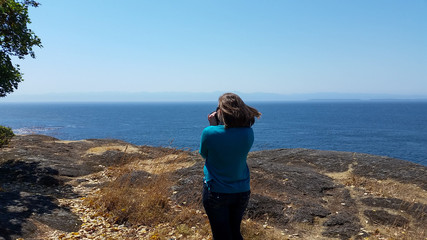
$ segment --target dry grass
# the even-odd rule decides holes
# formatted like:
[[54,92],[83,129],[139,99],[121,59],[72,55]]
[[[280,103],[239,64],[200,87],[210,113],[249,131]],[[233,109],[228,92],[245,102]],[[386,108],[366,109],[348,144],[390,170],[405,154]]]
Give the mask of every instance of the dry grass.
[[[369,237],[363,238],[368,240],[381,239],[404,239],[413,240],[418,239],[423,240],[427,240],[427,231],[425,227],[418,224],[412,224],[417,222],[417,220],[402,211],[391,209],[384,209],[377,207],[370,207],[363,205],[360,201],[360,199],[367,197],[393,198],[400,199],[406,202],[406,204],[413,204],[410,206],[402,206],[402,209],[407,208],[412,208],[412,205],[419,203],[426,205],[427,203],[427,191],[414,184],[402,183],[391,179],[381,180],[354,175],[351,164],[347,172],[333,173],[325,173],[339,183],[344,185],[350,192],[353,199],[355,199],[358,206],[361,223],[366,232],[370,233]],[[367,209],[380,210],[385,210],[391,214],[398,215],[404,214],[407,219],[413,219],[408,226],[401,227],[393,225],[388,226],[384,225],[377,225],[369,222],[367,218],[362,212]]]
[[354,175],[350,175],[343,183],[347,186],[364,190],[368,193],[372,194],[376,196],[391,198],[397,198],[409,202],[427,204],[427,191],[419,187],[414,184],[401,183],[394,180],[388,179],[384,180],[380,180],[369,178],[362,177]]
[[[98,211],[100,215],[106,216],[115,223],[124,223],[137,226],[138,225],[154,226],[170,220],[168,213],[170,209],[169,197],[171,194],[170,188],[171,184],[168,174],[160,172],[152,175],[141,172],[134,166],[138,159],[127,159],[126,155],[121,159],[122,165],[109,168],[106,174],[113,180],[100,189],[98,193],[86,198],[86,204]],[[126,153],[129,149],[128,146],[107,146],[94,149],[89,149],[88,153],[96,153],[111,150],[122,151]],[[131,152],[139,151],[135,149],[130,149]],[[134,177],[135,175],[138,181],[136,183]]]
[[288,227],[291,229],[293,234],[290,234],[290,236],[297,237],[304,239],[318,239],[316,240],[331,239],[322,235],[322,234],[325,229],[324,230],[323,223],[327,220],[324,218],[320,218],[316,217],[314,220],[314,223],[304,222],[291,222]]
[[171,173],[179,169],[186,168],[192,166],[195,162],[194,160],[190,160],[188,154],[184,152],[172,152],[172,153],[154,158],[149,159],[142,161],[135,161],[129,164],[128,167],[134,170],[142,170],[147,172],[151,174],[166,174]]
[[92,207],[99,210],[100,213],[109,217],[116,223],[128,223],[133,225],[137,225],[141,224],[151,226],[164,222],[169,221],[168,214],[167,214],[170,209],[169,198],[170,193],[169,186],[171,185],[167,176],[163,175],[154,176],[145,180],[147,180],[144,184],[132,185],[129,172],[117,170],[124,176],[128,178],[118,178],[101,189],[98,194],[91,196],[86,199],[87,203]]
[[[427,204],[427,192],[414,184],[408,184],[397,182],[391,179],[379,180],[353,175],[343,183],[351,188],[362,190],[363,194],[372,195],[377,197],[401,199],[411,206],[401,206],[402,209],[408,208],[412,208],[414,204],[418,203]],[[371,230],[372,235],[366,239],[380,239],[385,237],[388,239],[403,239],[413,240],[418,239],[423,240],[427,240],[427,231],[425,226],[416,225],[412,223],[418,220],[413,219],[408,226],[401,227],[393,225],[388,226],[378,225],[374,231],[372,227],[364,224],[366,228]],[[389,209],[382,209],[396,215],[405,214],[401,211]],[[364,216],[361,216],[362,221],[368,222],[367,221]],[[414,218],[413,217],[406,214],[408,219]]]
[[280,232],[274,228],[258,222],[249,219],[242,221],[241,229],[242,235],[244,239],[253,240],[278,240],[289,239],[285,237],[285,233]]
[[[120,166],[109,167],[106,174],[112,180],[104,185],[97,193],[84,199],[85,204],[96,210],[100,216],[104,216],[113,223],[125,224],[129,226],[139,226],[144,225],[151,228],[148,239],[169,239],[173,237],[180,239],[212,239],[209,221],[200,204],[187,205],[183,206],[176,203],[171,200],[173,193],[170,188],[175,184],[171,179],[171,174],[178,169],[190,167],[196,162],[187,152],[176,150],[165,150],[151,155],[151,158],[142,160],[136,159],[128,159],[124,157]],[[245,239],[252,240],[263,239],[285,239],[283,233],[272,227],[267,227],[260,223],[245,219],[242,224],[242,233]],[[131,177],[140,174],[138,181]],[[95,153],[100,149],[91,149]],[[127,151],[121,148],[115,150]]]
[[410,230],[406,228],[401,228],[393,226],[382,226],[372,231],[370,236],[363,239],[370,240],[381,240],[385,239],[390,240],[427,240],[426,229],[421,228]]
[[92,155],[90,154],[97,155],[101,155],[105,153],[107,151],[119,151],[129,153],[139,153],[140,151],[141,150],[137,147],[136,147],[129,145],[103,145],[105,146],[100,146],[91,148],[86,151],[86,155]]
[[[90,196],[85,199],[85,203],[92,208],[97,210],[98,214],[108,218],[113,223],[125,224],[129,226],[138,226],[143,225],[151,227],[152,231],[149,235],[149,239],[168,239],[173,236],[177,236],[181,239],[209,239],[210,233],[210,227],[206,215],[200,210],[198,206],[181,206],[174,203],[171,199],[172,194],[171,187],[174,183],[171,180],[171,174],[178,169],[192,166],[196,162],[186,152],[170,149],[164,149],[164,151],[153,153],[150,158],[142,160],[136,159],[126,159],[126,155],[121,161],[121,166],[109,167],[106,173],[112,180],[104,185],[97,193]],[[122,152],[126,149],[120,149]]]
[[174,219],[169,223],[175,228],[176,235],[184,237],[184,239],[209,239],[211,235],[209,222],[206,216],[202,210],[198,210],[196,206],[187,206],[185,207],[181,207],[180,211],[174,213]]

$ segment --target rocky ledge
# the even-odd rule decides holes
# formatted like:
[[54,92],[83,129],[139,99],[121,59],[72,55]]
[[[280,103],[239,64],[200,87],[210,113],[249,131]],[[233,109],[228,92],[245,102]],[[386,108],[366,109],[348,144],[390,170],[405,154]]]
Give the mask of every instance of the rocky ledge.
[[[307,239],[426,239],[427,213],[427,167],[401,160],[358,153],[326,151],[303,149],[278,149],[250,153],[248,161],[251,171],[252,193],[245,220],[260,223],[266,231],[272,231],[286,239],[294,238]],[[101,186],[101,181],[95,182],[110,167],[123,164],[124,156],[147,166],[154,164],[160,152],[164,156],[171,153],[168,149],[144,146],[136,146],[119,140],[93,139],[78,141],[63,141],[43,135],[14,136],[9,146],[0,149],[0,239],[64,239],[68,236],[82,239],[97,238],[86,231],[88,222],[83,212],[75,209],[81,200]],[[183,152],[179,159],[163,161],[172,170],[173,187],[172,205],[185,204],[192,205],[199,209],[195,212],[203,214],[200,197],[203,161],[195,152]],[[110,238],[127,238],[117,232],[121,231],[119,226],[115,231],[104,231],[103,237],[108,239],[108,233],[117,234]],[[142,238],[152,236],[149,228],[139,228]],[[180,238],[201,239],[189,235]],[[172,231],[177,226],[169,226]]]

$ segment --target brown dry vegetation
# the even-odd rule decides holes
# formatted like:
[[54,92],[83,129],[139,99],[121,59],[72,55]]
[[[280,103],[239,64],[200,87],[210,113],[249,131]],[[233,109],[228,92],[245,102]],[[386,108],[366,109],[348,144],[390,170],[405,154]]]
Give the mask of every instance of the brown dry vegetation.
[[130,158],[123,156],[122,163],[114,167],[109,167],[106,173],[112,181],[104,183],[103,187],[96,193],[85,199],[85,204],[96,210],[98,214],[107,218],[113,223],[122,224],[132,227],[143,225],[152,228],[150,236],[150,239],[164,239],[173,232],[181,236],[200,235],[205,236],[209,234],[208,228],[207,219],[200,211],[191,206],[182,206],[175,203],[171,200],[173,183],[170,177],[171,173],[176,170],[190,165],[195,161],[190,159],[188,153],[182,151],[171,149],[163,149],[163,151],[152,154],[146,159]]
[[[356,202],[359,213],[358,215],[364,229],[372,234],[364,239],[368,240],[379,239],[404,239],[411,240],[418,239],[423,240],[427,239],[427,228],[423,225],[408,223],[400,223],[398,218],[390,219],[390,225],[381,225],[367,218],[368,211],[377,212],[383,211],[387,214],[392,214],[396,216],[400,214],[404,214],[404,210],[416,208],[416,204],[420,203],[426,206],[427,202],[427,192],[415,184],[401,183],[391,179],[380,180],[359,176],[353,173],[353,169],[351,165],[348,171],[336,173],[324,173],[333,179],[338,183],[345,185],[352,197]],[[399,207],[395,209],[387,209],[387,211],[380,207],[372,210],[372,206],[368,209],[366,205],[361,204],[361,200],[367,196],[373,196],[385,199],[398,199],[403,200]],[[425,219],[425,210],[423,206],[423,209],[416,209],[419,213],[411,218]],[[407,214],[405,214],[408,219],[412,217]]]
[[[172,186],[176,183],[172,182],[171,174],[176,170],[191,166],[201,159],[187,152],[171,149],[155,154],[146,159],[129,158],[123,157],[122,164],[108,168],[106,173],[111,181],[106,182],[98,191],[85,198],[84,204],[95,210],[99,216],[105,217],[113,224],[124,224],[130,227],[147,226],[151,228],[148,239],[169,239],[172,233],[182,239],[211,239],[210,226],[206,215],[200,204],[182,202],[180,204],[171,199],[173,195]],[[242,223],[242,234],[245,239],[263,240],[268,239],[276,240],[283,239],[283,233],[272,227],[268,226],[264,223],[245,219]],[[102,151],[98,147],[97,152]]]
[[[85,203],[112,222],[132,226],[146,225],[152,228],[149,235],[149,239],[167,239],[173,233],[183,239],[210,239],[210,229],[207,217],[201,205],[191,200],[195,196],[187,196],[189,205],[181,198],[178,203],[173,197],[175,193],[172,189],[176,183],[171,175],[178,170],[190,167],[202,159],[191,153],[172,149],[157,152],[146,159],[129,159],[123,158],[123,164],[108,168],[107,173],[112,180],[108,182],[95,194],[87,198]],[[378,180],[354,175],[351,166],[348,171],[337,173],[324,173],[336,182],[345,186],[350,192],[351,198],[355,199],[359,210],[358,216],[365,232],[371,233],[363,239],[425,239],[426,230],[422,226],[392,224],[388,226],[371,224],[364,214],[365,207],[359,203],[360,199],[369,195],[380,197],[389,197],[401,199],[407,202],[427,204],[427,193],[416,185],[400,183],[392,180]],[[326,219],[316,218],[313,223],[291,222],[282,228],[271,226],[266,222],[246,218],[242,223],[242,233],[245,239],[288,239],[292,238],[315,239],[329,239],[322,235],[323,224]],[[262,194],[276,198],[284,196],[274,196],[258,182],[253,183],[253,193]],[[329,199],[331,207],[342,204]],[[287,179],[282,179],[285,184]],[[289,228],[293,232],[287,232]]]

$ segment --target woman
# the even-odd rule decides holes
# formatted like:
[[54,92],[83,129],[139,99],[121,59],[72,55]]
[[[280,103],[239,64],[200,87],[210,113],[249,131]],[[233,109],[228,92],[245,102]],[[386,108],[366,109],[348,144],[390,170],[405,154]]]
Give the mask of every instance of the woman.
[[250,178],[249,169],[246,162],[248,154],[252,146],[254,139],[254,134],[251,127],[255,121],[255,117],[259,118],[261,114],[256,109],[246,105],[238,95],[231,93],[226,93],[220,96],[217,110],[209,115],[208,119],[210,126],[204,129],[201,137],[200,154],[205,159],[204,174],[203,203],[204,207],[209,219],[214,240],[239,239],[243,239],[240,230],[240,226],[243,215],[248,203],[250,195]]

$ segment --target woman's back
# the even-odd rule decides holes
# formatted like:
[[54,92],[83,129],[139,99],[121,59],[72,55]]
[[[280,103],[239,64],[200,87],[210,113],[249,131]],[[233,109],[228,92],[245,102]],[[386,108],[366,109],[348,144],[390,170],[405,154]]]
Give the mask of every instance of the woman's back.
[[204,171],[205,173],[205,181],[212,187],[212,191],[227,193],[232,193],[248,191],[250,190],[249,181],[249,170],[246,163],[247,154],[252,146],[254,140],[254,136],[252,128],[226,128],[222,125],[206,127],[202,133],[200,153],[206,160]]

